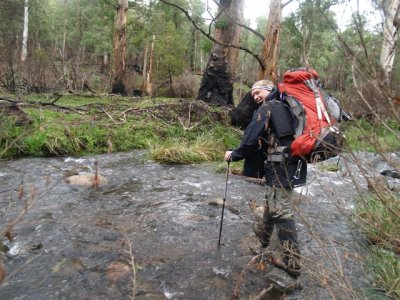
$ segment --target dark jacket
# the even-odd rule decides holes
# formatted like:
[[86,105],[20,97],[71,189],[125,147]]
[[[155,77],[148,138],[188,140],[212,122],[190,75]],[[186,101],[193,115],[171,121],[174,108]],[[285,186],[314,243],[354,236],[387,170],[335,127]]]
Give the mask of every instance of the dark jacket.
[[[265,103],[253,114],[252,120],[246,128],[240,145],[232,153],[232,160],[236,161],[244,159],[248,159],[253,160],[253,163],[261,163],[260,156],[264,155],[265,160],[264,173],[267,185],[272,186],[278,186],[286,188],[290,188],[305,184],[306,181],[307,167],[306,161],[297,157],[290,157],[290,145],[294,138],[293,136],[295,128],[294,121],[290,110],[287,106],[284,101],[279,100],[279,94],[275,89],[267,98]],[[268,161],[265,154],[272,149],[271,138],[275,138],[277,142],[273,145],[286,146],[286,160],[279,162]]]

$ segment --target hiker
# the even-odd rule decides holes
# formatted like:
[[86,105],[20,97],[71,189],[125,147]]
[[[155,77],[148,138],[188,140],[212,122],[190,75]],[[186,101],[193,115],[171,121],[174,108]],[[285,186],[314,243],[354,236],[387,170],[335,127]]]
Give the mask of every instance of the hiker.
[[[264,164],[265,156],[263,151],[260,147],[259,149],[251,154],[246,156],[244,160],[243,169],[242,175],[259,179],[262,179],[264,176]],[[255,114],[256,114],[259,107],[263,104],[265,97],[269,95],[274,88],[273,82],[268,80],[263,80],[262,85],[264,89],[264,95],[260,97],[254,97],[251,90],[250,93],[252,100],[257,106],[253,113],[253,119]]]
[[285,270],[293,276],[300,276],[300,252],[292,205],[293,187],[305,184],[307,169],[306,161],[298,157],[291,157],[290,152],[291,143],[294,139],[295,128],[293,115],[284,101],[280,100],[280,92],[272,86],[270,81],[262,80],[253,84],[251,92],[255,101],[262,104],[254,114],[251,123],[246,127],[240,146],[232,151],[226,151],[224,157],[225,161],[238,161],[252,156],[261,149],[264,155],[264,175],[268,189],[265,197],[266,201],[262,221],[254,224],[253,228],[263,247],[268,247],[275,226],[279,240],[284,249],[282,257],[272,257],[274,265]]

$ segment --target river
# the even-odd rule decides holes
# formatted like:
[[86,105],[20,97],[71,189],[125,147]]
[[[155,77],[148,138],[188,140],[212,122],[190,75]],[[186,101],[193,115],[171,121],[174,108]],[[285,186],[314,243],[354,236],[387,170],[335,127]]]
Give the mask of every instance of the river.
[[[224,195],[225,175],[216,172],[214,164],[188,165],[163,165],[147,160],[144,151],[129,152],[74,158],[27,158],[0,162],[0,206],[2,233],[20,214],[21,218],[12,228],[13,242],[3,238],[2,242],[10,248],[3,260],[7,275],[0,288],[0,299],[132,299],[134,294],[135,299],[251,299],[266,287],[268,271],[255,268],[249,262],[254,260],[255,253],[253,245],[257,242],[252,232],[253,214],[248,204],[250,199],[262,203],[264,187],[237,175],[229,176],[220,250],[217,246],[221,216],[221,201]],[[309,165],[308,185],[296,189],[296,215],[301,246],[303,267],[300,279],[302,288],[287,295],[287,299],[356,299],[368,285],[368,277],[362,266],[364,239],[355,229],[350,219],[354,211],[354,198],[367,188],[352,159],[340,158],[340,172],[325,171],[320,165]],[[66,182],[66,177],[72,174],[93,173],[97,161],[99,174],[106,179],[99,187],[77,186]],[[371,154],[362,154],[364,162],[375,161],[371,170],[378,172],[387,167],[387,163]]]

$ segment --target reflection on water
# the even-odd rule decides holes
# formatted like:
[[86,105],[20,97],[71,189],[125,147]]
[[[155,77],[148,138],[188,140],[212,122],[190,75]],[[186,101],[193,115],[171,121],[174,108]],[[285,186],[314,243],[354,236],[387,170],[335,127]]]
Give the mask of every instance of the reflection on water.
[[[143,160],[143,151],[80,158],[37,158],[0,162],[0,207],[2,227],[17,217],[27,201],[36,201],[23,218],[14,228],[15,240],[11,242],[4,241],[10,248],[9,257],[4,260],[8,275],[0,290],[0,299],[129,299],[135,289],[137,299],[229,299],[235,293],[244,299],[261,291],[266,283],[256,274],[246,276],[255,276],[250,283],[243,280],[242,275],[253,255],[248,244],[249,239],[253,238],[251,226],[254,219],[246,201],[253,199],[261,203],[264,187],[244,180],[238,176],[230,176],[224,219],[221,250],[217,250],[221,208],[215,204],[223,195],[225,184],[225,176],[214,171],[212,165],[177,166],[161,165]],[[353,239],[349,229],[341,216],[314,180],[302,192],[310,191],[314,198],[310,200],[305,195],[299,203],[301,216],[299,226],[303,255],[312,257],[317,254],[318,244],[308,232],[308,221],[317,219],[326,232],[337,241],[343,241],[343,252],[353,247],[345,239]],[[94,164],[98,159],[99,173],[107,179],[107,183],[97,188],[70,185],[65,182],[65,176],[94,172]],[[351,182],[335,173],[318,178],[336,185],[336,192],[354,195]],[[292,299],[319,299],[323,293],[323,288],[304,275],[306,284],[311,291],[298,292]],[[21,181],[24,188],[23,197],[19,198]],[[311,169],[310,178],[316,177],[317,171]],[[131,266],[132,259],[135,263],[134,273]],[[132,256],[128,251],[131,244]]]

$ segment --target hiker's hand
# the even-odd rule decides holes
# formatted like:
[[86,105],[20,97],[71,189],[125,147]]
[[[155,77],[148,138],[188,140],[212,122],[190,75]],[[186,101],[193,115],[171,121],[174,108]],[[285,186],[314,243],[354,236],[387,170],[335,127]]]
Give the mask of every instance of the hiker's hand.
[[226,151],[224,156],[224,160],[229,162],[230,160],[231,162],[232,155],[232,151]]

